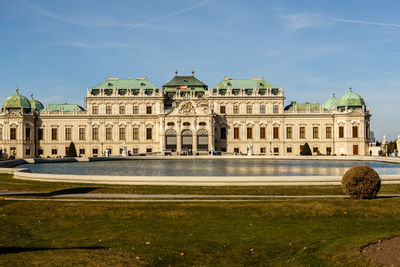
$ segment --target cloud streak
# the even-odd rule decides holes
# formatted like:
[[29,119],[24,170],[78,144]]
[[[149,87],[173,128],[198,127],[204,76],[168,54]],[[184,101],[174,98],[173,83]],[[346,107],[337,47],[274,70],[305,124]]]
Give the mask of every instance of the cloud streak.
[[370,25],[380,26],[391,27],[399,27],[400,29],[400,24],[385,23],[379,22],[368,21],[358,20],[349,19],[335,18],[331,18],[334,20],[338,22],[349,23],[359,24]]
[[167,18],[175,16],[181,14],[189,12],[199,8],[210,4],[215,1],[204,1],[197,4],[186,8],[162,15],[159,16],[151,19],[142,23],[134,24],[133,24],[129,26],[125,29],[120,32],[126,32],[133,29],[137,28],[141,28],[145,27],[154,22]]
[[112,42],[91,42],[71,41],[61,41],[59,42],[55,42],[51,44],[57,45],[73,47],[81,48],[94,49],[115,48],[141,48],[143,47],[132,46],[134,45],[128,43]]

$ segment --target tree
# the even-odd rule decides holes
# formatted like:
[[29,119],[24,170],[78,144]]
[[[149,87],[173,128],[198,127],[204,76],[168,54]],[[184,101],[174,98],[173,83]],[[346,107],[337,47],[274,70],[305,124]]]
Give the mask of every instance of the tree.
[[310,148],[308,144],[309,143],[305,143],[305,144],[302,149],[300,153],[300,155],[307,156],[313,155],[312,154],[311,150]]
[[71,142],[69,147],[68,152],[66,156],[69,157],[77,157],[76,149],[74,144],[75,143]]

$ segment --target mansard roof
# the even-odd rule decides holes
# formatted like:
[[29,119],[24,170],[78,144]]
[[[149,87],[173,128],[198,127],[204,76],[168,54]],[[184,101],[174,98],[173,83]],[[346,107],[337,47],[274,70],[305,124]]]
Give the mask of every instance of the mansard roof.
[[251,89],[258,88],[262,89],[267,88],[277,88],[279,87],[275,86],[261,78],[241,79],[224,78],[221,82],[215,85],[216,90],[217,89],[225,89],[229,88],[236,89]]
[[321,109],[321,104],[317,103],[308,103],[310,102],[302,103],[297,103],[293,101],[290,105],[287,106],[283,109],[286,110],[291,111],[295,109],[296,106],[297,111],[306,111],[308,107],[312,113],[312,111],[317,111]]
[[65,112],[71,112],[76,110],[77,111],[84,111],[84,108],[76,104],[69,104],[66,103],[62,104],[51,104],[47,105],[46,109],[51,112],[61,111],[59,110],[61,109]]
[[194,76],[195,75],[189,76],[177,76],[177,75],[169,81],[165,84],[164,83],[163,87],[178,87],[182,85],[186,85],[189,87],[200,87],[207,88],[208,86]]
[[138,78],[134,80],[129,79],[125,80],[121,80],[117,78],[108,78],[108,79],[94,87],[91,89],[142,89],[140,88],[147,89],[155,89],[156,85],[153,83],[147,80],[147,78]]

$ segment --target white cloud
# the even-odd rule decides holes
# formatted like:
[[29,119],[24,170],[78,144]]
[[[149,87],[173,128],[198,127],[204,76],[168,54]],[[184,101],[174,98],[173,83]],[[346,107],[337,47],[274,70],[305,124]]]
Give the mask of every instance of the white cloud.
[[282,22],[289,31],[296,31],[304,29],[313,27],[317,27],[328,24],[329,23],[321,14],[315,13],[290,13],[280,12],[278,15]]

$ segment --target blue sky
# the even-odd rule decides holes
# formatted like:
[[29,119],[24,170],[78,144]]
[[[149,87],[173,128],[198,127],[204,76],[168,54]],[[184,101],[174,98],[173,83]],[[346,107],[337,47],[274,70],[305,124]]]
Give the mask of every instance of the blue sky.
[[28,96],[32,93],[45,104],[66,102],[83,104],[87,87],[93,87],[108,77],[131,78],[146,76],[150,80],[160,86],[173,76],[176,68],[183,75],[189,75],[194,68],[197,77],[212,87],[224,77],[244,79],[256,76],[263,77],[273,84],[285,88],[286,104],[292,100],[324,103],[334,92],[338,98],[349,90],[350,86],[364,98],[372,113],[372,129],[379,140],[385,134],[392,140],[400,133],[400,91],[400,0],[367,1],[361,0],[257,1],[214,0],[122,1],[86,0],[52,1],[1,0],[0,5],[2,12],[0,19],[0,71],[2,79],[0,102],[13,93],[17,83],[22,94]]

